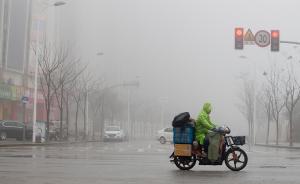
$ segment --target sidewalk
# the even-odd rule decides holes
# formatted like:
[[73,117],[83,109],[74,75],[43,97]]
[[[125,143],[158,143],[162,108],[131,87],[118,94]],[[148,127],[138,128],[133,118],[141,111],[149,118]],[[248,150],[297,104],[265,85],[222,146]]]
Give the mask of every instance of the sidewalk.
[[264,143],[256,143],[255,146],[269,147],[278,148],[293,149],[300,149],[300,143],[296,142],[295,144],[294,142],[292,147],[290,147],[288,142],[282,143],[282,142],[277,145],[274,143],[269,143],[268,145]]
[[10,140],[0,141],[0,148],[3,147],[8,147],[25,146],[46,146],[50,145],[67,144],[85,143],[90,142],[101,142],[98,140],[78,141],[73,140],[67,141],[53,141],[42,143],[34,143],[30,141],[17,141],[13,139]]

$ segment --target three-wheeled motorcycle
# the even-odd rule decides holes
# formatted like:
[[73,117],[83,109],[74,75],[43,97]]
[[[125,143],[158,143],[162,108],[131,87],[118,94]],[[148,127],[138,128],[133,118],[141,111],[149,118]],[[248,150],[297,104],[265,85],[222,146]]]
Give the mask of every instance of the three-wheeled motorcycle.
[[216,160],[209,160],[206,154],[201,154],[203,151],[203,147],[199,146],[195,140],[190,146],[191,147],[190,151],[187,155],[181,156],[183,155],[177,155],[175,150],[170,156],[170,161],[176,165],[179,169],[184,170],[188,170],[192,169],[195,165],[198,160],[199,165],[222,165],[224,161],[226,165],[231,171],[239,171],[245,168],[247,164],[248,160],[248,156],[247,156],[246,152],[239,147],[245,144],[245,136],[225,136],[230,133],[230,130],[227,126],[226,128],[222,128],[215,132],[221,134],[221,136],[223,141],[220,141],[219,152],[219,158]]

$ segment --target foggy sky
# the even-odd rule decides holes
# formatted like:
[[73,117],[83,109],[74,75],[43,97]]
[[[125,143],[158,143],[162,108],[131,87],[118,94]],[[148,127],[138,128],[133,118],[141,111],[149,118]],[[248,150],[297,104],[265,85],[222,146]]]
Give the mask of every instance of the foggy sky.
[[[299,1],[265,1],[257,0],[247,1],[229,0],[225,1],[217,0],[202,1],[197,0],[69,0],[65,6],[60,7],[61,25],[64,39],[74,44],[77,54],[86,62],[90,62],[90,69],[106,79],[107,83],[112,84],[134,79],[138,77],[141,83],[140,87],[135,93],[140,96],[153,99],[168,98],[167,105],[175,114],[182,111],[189,111],[195,117],[202,107],[203,103],[207,101],[212,103],[213,107],[212,119],[219,124],[227,124],[232,126],[235,133],[240,129],[245,133],[247,129],[247,123],[236,107],[239,102],[238,95],[241,83],[237,76],[242,72],[247,73],[257,80],[258,85],[263,80],[261,76],[262,72],[268,69],[269,64],[273,62],[279,62],[291,51],[292,47],[287,45],[281,45],[281,53],[270,53],[270,47],[262,48],[255,46],[246,46],[243,51],[234,51],[234,27],[251,28],[253,33],[261,29],[267,30],[276,29],[281,30],[281,40],[300,41],[300,26],[297,26],[297,18],[300,17]],[[96,56],[96,52],[103,52],[104,56]],[[246,59],[240,59],[241,55],[246,56]]]

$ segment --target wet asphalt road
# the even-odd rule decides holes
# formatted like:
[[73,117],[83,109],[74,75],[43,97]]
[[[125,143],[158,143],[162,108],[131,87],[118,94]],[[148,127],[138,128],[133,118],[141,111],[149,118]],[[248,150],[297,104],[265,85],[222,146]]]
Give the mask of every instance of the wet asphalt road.
[[296,184],[300,184],[300,150],[291,150],[257,147],[254,151],[248,152],[249,160],[248,166],[242,171],[238,172],[232,172],[224,166],[195,166],[192,171],[179,171],[174,164],[169,163],[168,157],[172,150],[172,145],[168,144],[162,145],[155,141],[150,140],[148,141],[138,141],[119,143],[98,143],[78,144],[51,146],[29,147],[0,148],[0,183],[3,184],[126,184],[124,183],[137,184],[148,183],[155,184],[207,183],[212,184],[216,183],[225,184],[229,183],[258,184]]

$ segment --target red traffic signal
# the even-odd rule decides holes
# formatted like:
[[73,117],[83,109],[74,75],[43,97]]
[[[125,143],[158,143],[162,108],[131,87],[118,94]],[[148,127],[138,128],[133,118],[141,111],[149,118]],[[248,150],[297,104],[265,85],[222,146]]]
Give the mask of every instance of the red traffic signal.
[[280,47],[280,34],[279,30],[271,30],[271,51],[278,52]]
[[274,39],[275,38],[279,37],[279,31],[272,31],[271,35]]
[[235,49],[242,50],[243,48],[244,42],[243,44],[244,40],[243,41],[244,33],[244,29],[242,28],[235,28]]
[[242,36],[243,34],[243,29],[241,28],[237,28],[236,31],[236,36]]

